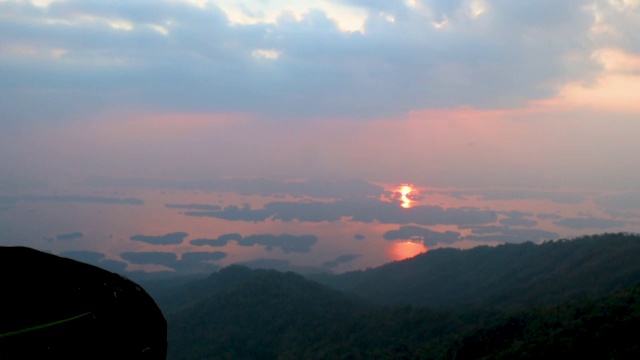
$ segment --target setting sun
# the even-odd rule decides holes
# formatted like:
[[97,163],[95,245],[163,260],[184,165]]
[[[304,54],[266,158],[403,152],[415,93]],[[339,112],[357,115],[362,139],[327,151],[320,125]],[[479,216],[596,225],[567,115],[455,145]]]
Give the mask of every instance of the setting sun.
[[401,207],[405,208],[409,208],[412,206],[411,202],[412,202],[410,198],[408,196],[413,190],[413,188],[409,185],[404,185],[400,187],[401,201]]

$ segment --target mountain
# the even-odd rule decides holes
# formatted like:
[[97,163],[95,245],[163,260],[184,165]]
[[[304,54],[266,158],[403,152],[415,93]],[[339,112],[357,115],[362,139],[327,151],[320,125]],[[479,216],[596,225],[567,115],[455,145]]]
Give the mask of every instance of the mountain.
[[189,304],[174,302],[161,302],[175,311],[168,314],[169,330],[170,356],[175,359],[190,358],[224,358],[235,359],[276,358],[285,348],[284,343],[297,343],[306,350],[314,344],[305,340],[321,337],[326,338],[328,334],[339,334],[334,331],[346,319],[358,311],[359,304],[341,293],[292,273],[282,273],[272,270],[252,270],[239,266],[231,266],[198,283],[197,287],[186,286],[190,290],[200,289],[204,291],[190,291],[187,296],[194,296]]
[[639,236],[627,234],[604,234],[535,245],[530,243],[463,250],[445,249],[433,251],[408,260],[388,264],[375,269],[332,276],[316,276],[326,284],[321,284],[297,274],[235,266],[224,268],[208,277],[157,288],[154,296],[166,315],[168,323],[169,359],[524,359],[547,358],[555,355],[617,359],[639,358],[640,349],[633,335],[640,329],[640,293]]
[[408,304],[441,308],[456,308],[462,306],[508,308],[515,309],[533,305],[553,304],[570,299],[576,300],[605,294],[630,287],[640,282],[640,235],[619,233],[588,236],[567,240],[551,241],[538,245],[532,243],[506,244],[494,247],[483,246],[465,250],[448,248],[429,251],[407,260],[390,263],[377,268],[338,275],[316,275],[309,278],[345,292],[354,294],[378,304]]
[[637,334],[640,327],[640,286],[601,297],[575,302],[567,302],[556,306],[528,309],[517,313],[504,315],[480,326],[475,330],[462,335],[450,345],[447,353],[458,360],[495,359],[536,359],[559,358],[624,359],[636,359],[640,357],[640,345],[637,340]]
[[137,284],[118,275],[93,266],[24,247],[0,247],[0,273],[2,288],[0,299],[0,359],[165,359],[167,350],[167,324],[163,315],[151,297]]

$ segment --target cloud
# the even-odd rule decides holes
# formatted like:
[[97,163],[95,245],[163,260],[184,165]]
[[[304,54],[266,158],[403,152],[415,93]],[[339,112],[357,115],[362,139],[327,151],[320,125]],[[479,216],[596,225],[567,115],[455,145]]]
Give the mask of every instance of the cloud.
[[566,192],[552,191],[545,191],[522,189],[475,189],[473,190],[456,190],[443,192],[449,195],[456,198],[465,200],[471,197],[479,196],[483,200],[495,201],[508,200],[546,200],[566,204],[578,204],[584,202],[587,198],[587,193]]
[[[357,1],[343,2],[368,12],[363,32],[343,32],[320,5],[311,4],[299,17],[283,15],[274,23],[230,23],[228,14],[213,4],[200,8],[184,2],[137,0],[104,4],[77,0],[53,3],[47,7],[35,9],[26,2],[5,1],[0,3],[0,43],[10,45],[3,48],[0,72],[9,75],[0,90],[0,105],[11,117],[6,121],[54,121],[94,112],[107,107],[129,108],[137,106],[162,110],[261,113],[273,119],[292,119],[328,117],[375,118],[403,114],[412,109],[468,106],[500,108],[517,106],[531,100],[552,97],[563,83],[592,77],[600,70],[591,54],[594,46],[590,36],[595,21],[594,10],[584,1],[555,2],[545,1],[510,2],[491,0],[480,2],[417,2],[418,7],[395,1],[385,4]],[[630,17],[625,26],[616,27],[629,39],[623,45],[631,48],[635,26]],[[607,25],[615,23],[614,18],[604,16]],[[612,8],[608,3],[598,2],[599,7]],[[255,56],[262,53],[276,54],[272,56]]]
[[516,229],[500,226],[495,226],[480,226],[471,228],[474,235],[466,235],[464,239],[480,241],[495,241],[509,243],[518,243],[528,241],[536,241],[552,239],[557,239],[559,234],[545,230],[535,229]]
[[42,202],[65,203],[85,203],[108,204],[133,205],[143,205],[144,203],[142,200],[133,198],[100,197],[93,196],[73,195],[23,195],[21,196],[0,196],[0,203],[4,203],[13,204],[24,201],[29,202]]
[[216,264],[211,263],[225,258],[228,254],[218,251],[214,252],[189,252],[181,254],[181,259],[170,266],[175,270],[179,272],[200,273],[207,273],[215,271],[220,267]]
[[226,234],[222,235],[215,239],[195,239],[190,241],[190,245],[200,246],[209,245],[207,246],[218,247],[225,246],[229,241],[233,241],[238,242],[242,240],[242,236],[236,232],[231,234]]
[[511,226],[530,227],[535,226],[538,224],[536,221],[528,219],[522,218],[505,218],[507,219],[503,219],[499,220],[499,223],[505,226]]
[[451,231],[444,232],[440,232],[417,226],[403,226],[396,230],[392,230],[385,232],[383,236],[385,240],[393,241],[396,240],[412,240],[418,238],[422,241],[425,246],[434,246],[440,243],[450,244],[460,240],[460,233]]
[[105,254],[98,252],[92,251],[76,250],[74,251],[69,251],[63,252],[59,254],[60,256],[72,259],[78,261],[96,266],[112,272],[123,274],[126,270],[128,265],[124,262],[106,258]]
[[105,258],[105,254],[99,252],[91,251],[87,251],[78,250],[74,251],[69,251],[63,252],[58,255],[82,262],[95,265],[99,264]]
[[361,234],[356,234],[353,236],[355,240],[361,241],[365,239],[366,237],[365,235]]
[[252,210],[249,205],[245,205],[241,208],[235,205],[226,206],[222,211],[209,211],[205,212],[199,211],[190,211],[184,212],[184,215],[197,217],[204,216],[214,217],[226,220],[236,221],[240,220],[245,221],[251,221],[255,222],[264,221],[273,215],[270,211],[264,210]]
[[237,233],[232,233],[223,235],[215,239],[194,239],[189,243],[196,246],[206,246],[219,247],[224,246],[230,241],[235,241],[239,246],[250,247],[256,245],[265,246],[267,251],[271,251],[275,248],[279,248],[286,253],[294,252],[303,253],[311,252],[311,248],[318,240],[317,236],[313,235],[297,235],[283,234],[279,235],[267,234],[261,234],[251,235],[244,237]]
[[264,221],[268,219],[279,220],[286,222],[296,221],[307,222],[339,221],[346,217],[357,222],[369,223],[376,221],[387,224],[408,224],[412,223],[425,226],[442,224],[451,225],[475,225],[492,223],[497,220],[497,213],[493,211],[470,208],[445,208],[438,206],[417,206],[407,209],[401,208],[397,202],[389,202],[372,199],[360,199],[356,200],[327,202],[272,202],[265,204],[263,209],[252,209],[248,204],[241,208],[234,206],[229,206],[220,211],[198,212],[185,212],[184,215],[193,216],[206,216],[235,221]]
[[[284,181],[260,178],[214,178],[196,181],[137,179],[118,179],[101,176],[88,178],[85,182],[86,185],[104,187],[116,187],[196,190],[222,192],[233,192],[243,195],[277,196],[284,195],[303,198],[308,197],[317,198],[340,199],[378,197],[384,193],[384,188],[366,181],[357,179],[345,180],[327,180],[313,179],[301,181]],[[210,206],[217,207],[217,205],[209,205],[191,204],[187,205],[173,204],[168,204],[167,207],[203,210],[218,210],[214,208],[201,208]]]
[[361,255],[355,254],[345,254],[338,257],[334,260],[324,262],[322,265],[323,267],[331,269],[340,265],[348,263],[360,257],[361,257]]
[[628,192],[607,195],[600,197],[596,199],[596,203],[598,206],[610,211],[626,211],[633,210],[637,211],[640,210],[640,192],[636,191]]
[[56,236],[55,239],[58,240],[71,240],[78,239],[84,237],[84,234],[81,232],[73,232],[75,233],[61,234]]
[[161,265],[171,267],[174,265],[177,260],[177,254],[170,252],[124,252],[120,254],[121,258],[128,261],[133,264],[146,265]]
[[555,214],[537,214],[537,216],[536,217],[541,220],[552,220],[559,219],[563,218],[559,215]]
[[217,205],[199,204],[165,204],[165,207],[169,208],[180,209],[189,209],[202,210],[206,211],[211,210],[216,211],[221,210],[221,206]]
[[299,235],[299,236],[287,234],[276,235],[268,234],[260,234],[256,235],[252,235],[245,237],[237,243],[241,246],[249,246],[260,245],[265,246],[267,251],[271,251],[275,248],[279,248],[286,253],[294,252],[303,253],[307,253],[311,251],[311,248],[318,240],[317,236],[313,235]]
[[143,242],[155,245],[164,245],[181,244],[184,240],[189,234],[185,232],[176,232],[157,236],[135,235],[130,237],[130,240]]
[[125,273],[128,266],[128,264],[124,262],[110,259],[105,259],[100,262],[99,266],[104,269],[113,272],[122,274]]
[[218,251],[214,252],[189,252],[181,254],[181,260],[187,262],[198,262],[215,261],[223,259],[228,255],[223,252]]
[[271,269],[280,271],[285,272],[290,271],[295,272],[301,274],[316,274],[326,272],[326,268],[322,267],[305,265],[292,264],[289,260],[283,259],[263,258],[243,262],[239,262],[234,264],[246,266],[253,269]]
[[635,35],[640,31],[640,5],[635,1],[613,1],[601,0],[595,2],[598,10],[598,31],[594,35],[594,39],[598,44],[610,47],[617,47],[636,54],[640,54],[640,43]]
[[188,273],[202,273],[211,272],[217,270],[219,266],[210,262],[221,260],[226,257],[226,253],[217,251],[215,252],[191,252],[183,253],[179,261],[177,254],[170,252],[125,252],[120,254],[120,257],[134,264],[143,265],[161,265],[173,269],[177,272]]
[[560,220],[554,222],[554,224],[560,226],[577,230],[592,229],[607,229],[625,226],[626,222],[611,219],[591,217],[584,217],[582,218],[564,218]]

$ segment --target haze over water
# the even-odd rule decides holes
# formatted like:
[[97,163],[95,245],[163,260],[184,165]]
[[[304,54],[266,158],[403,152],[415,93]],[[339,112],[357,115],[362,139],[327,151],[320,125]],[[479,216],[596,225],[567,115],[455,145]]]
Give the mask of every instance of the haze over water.
[[87,260],[118,271],[140,269],[200,273],[238,262],[305,271],[343,271],[374,266],[441,246],[467,247],[508,242],[538,241],[602,232],[640,232],[640,141],[640,39],[640,1],[499,2],[490,0],[361,2],[357,1],[191,1],[121,2],[0,0],[0,245],[23,245]]

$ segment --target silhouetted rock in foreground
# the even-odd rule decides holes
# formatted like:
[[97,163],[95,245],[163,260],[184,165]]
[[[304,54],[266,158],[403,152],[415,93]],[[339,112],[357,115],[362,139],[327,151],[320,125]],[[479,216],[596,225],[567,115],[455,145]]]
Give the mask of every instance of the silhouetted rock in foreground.
[[95,359],[166,359],[166,346],[167,324],[161,312],[151,297],[138,285],[118,275],[87,264],[22,247],[0,247],[0,285],[2,289],[0,299],[0,359],[72,358]]

